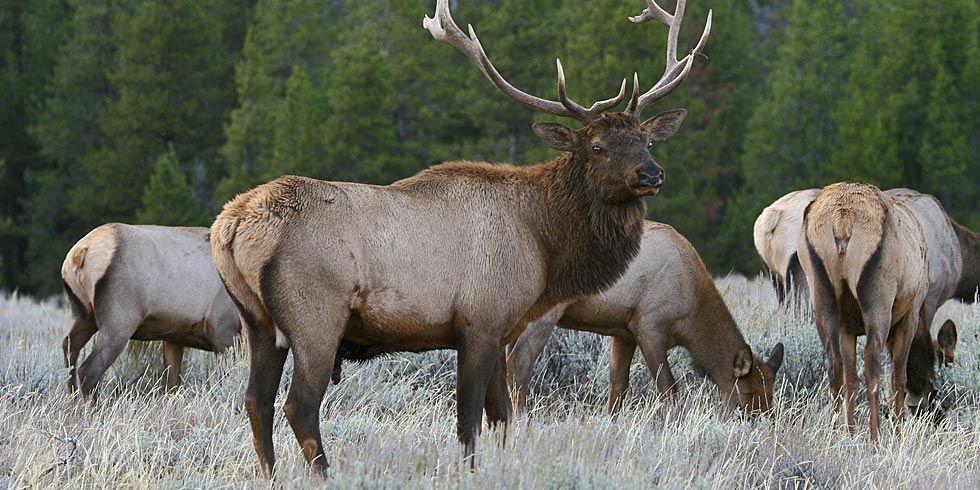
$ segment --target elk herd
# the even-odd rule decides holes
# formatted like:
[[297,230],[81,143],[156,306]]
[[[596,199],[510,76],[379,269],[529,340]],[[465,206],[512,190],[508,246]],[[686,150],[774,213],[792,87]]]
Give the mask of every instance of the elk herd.
[[[274,404],[288,352],[293,354],[293,372],[282,410],[312,471],[322,474],[328,467],[320,430],[320,405],[331,379],[337,382],[341,360],[364,360],[388,353],[451,349],[457,350],[457,433],[466,458],[473,456],[485,413],[490,424],[507,424],[512,418],[512,393],[518,410],[525,410],[532,368],[556,325],[610,337],[608,410],[614,414],[622,405],[637,347],[661,394],[670,396],[677,388],[666,353],[680,345],[718,389],[723,406],[755,414],[773,409],[773,389],[784,354],[782,343],[765,347],[765,358],[748,345],[694,247],[669,225],[647,221],[644,197],[655,195],[664,183],[664,171],[649,149],[676,134],[687,112],[674,108],[643,121],[642,112],[683,82],[708,40],[712,19],[710,11],[695,47],[678,60],[678,38],[686,3],[680,0],[672,15],[651,0],[633,23],[656,21],[668,25],[665,71],[643,94],[635,73],[629,98],[625,78],[617,95],[585,107],[567,97],[564,70],[558,61],[558,101],[527,94],[507,81],[492,64],[472,26],[464,33],[451,17],[448,0],[437,0],[435,16],[422,22],[432,36],[466,55],[498,90],[517,103],[540,113],[579,120],[579,130],[552,121],[533,124],[533,133],[562,156],[526,167],[465,161],[443,163],[386,186],[283,176],[239,195],[225,205],[210,229],[107,224],[93,230],[69,250],[61,271],[73,321],[63,346],[70,388],[93,398],[98,382],[129,340],[162,340],[168,390],[178,387],[184,347],[223,352],[244,329],[251,358],[244,401],[261,472],[271,478],[275,467],[273,436]],[[895,417],[928,408],[937,400],[933,382],[936,361],[954,361],[956,326],[947,321],[934,340],[929,330],[939,305],[953,297],[972,301],[980,281],[980,237],[949,218],[936,198],[903,188],[883,192],[870,184],[847,182],[789,193],[763,210],[755,224],[754,243],[782,302],[808,304],[825,351],[831,403],[843,411],[847,430],[854,431],[858,388],[856,337],[867,336],[863,357],[870,412],[870,439],[877,440],[882,364],[891,359]],[[96,346],[76,370],[80,349],[98,332]],[[625,101],[624,112],[609,112]]]

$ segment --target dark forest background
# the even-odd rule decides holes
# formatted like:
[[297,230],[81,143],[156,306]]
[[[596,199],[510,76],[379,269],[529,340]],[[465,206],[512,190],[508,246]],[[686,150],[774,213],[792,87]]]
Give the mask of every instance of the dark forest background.
[[[463,159],[533,163],[555,156],[529,130],[541,117],[500,96],[465,57],[431,38],[420,21],[434,10],[434,0],[0,0],[0,287],[44,295],[58,292],[60,264],[69,247],[93,227],[108,221],[207,226],[228,198],[286,172],[333,180],[388,183],[444,160]],[[884,188],[906,186],[936,195],[956,220],[980,229],[980,0],[690,0],[681,42],[685,53],[702,31],[708,7],[714,9],[714,26],[704,54],[683,86],[645,114],[683,105],[691,111],[681,133],[654,151],[667,170],[667,184],[650,203],[650,217],[674,225],[696,245],[714,274],[758,271],[750,227],[761,209],[786,192],[846,179],[868,181]],[[556,98],[555,57],[563,59],[571,97],[584,102],[612,96],[635,70],[648,87],[662,73],[666,27],[655,23],[635,25],[625,19],[645,7],[642,0],[476,0],[452,3],[458,24],[472,23],[502,75],[530,93]]]

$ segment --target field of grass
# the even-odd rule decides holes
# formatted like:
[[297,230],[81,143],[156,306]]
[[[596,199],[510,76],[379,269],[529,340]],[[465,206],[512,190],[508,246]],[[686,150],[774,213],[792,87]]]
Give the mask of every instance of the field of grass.
[[[680,397],[662,402],[638,354],[624,410],[614,418],[604,412],[607,383],[608,343],[596,335],[559,330],[535,368],[529,415],[510,426],[504,442],[500,433],[485,431],[479,441],[476,470],[462,463],[455,434],[454,351],[399,355],[371,363],[345,365],[342,383],[329,389],[322,407],[322,431],[332,475],[325,481],[307,475],[298,445],[280,412],[284,396],[280,390],[275,438],[280,473],[276,481],[285,487],[370,488],[789,488],[977,488],[980,483],[980,307],[950,302],[938,312],[936,326],[952,317],[960,327],[956,364],[939,372],[942,392],[954,402],[944,421],[935,426],[928,418],[907,418],[896,436],[890,417],[884,418],[881,445],[868,444],[866,401],[858,403],[858,435],[846,436],[829,409],[823,357],[812,322],[804,315],[778,306],[767,280],[732,276],[717,283],[753,350],[765,356],[777,340],[786,344],[786,359],[777,379],[776,412],[753,421],[722,411],[715,388],[692,371],[685,352],[676,349],[670,356],[681,384]],[[159,346],[124,354],[110,370],[94,405],[65,394],[66,369],[62,367],[61,340],[68,327],[68,312],[62,303],[1,294],[0,299],[0,488],[159,487],[268,487],[259,474],[242,399],[248,372],[247,348],[242,342],[223,357],[194,350],[185,356],[185,384],[176,394],[164,394]],[[290,364],[281,389],[289,382]]]

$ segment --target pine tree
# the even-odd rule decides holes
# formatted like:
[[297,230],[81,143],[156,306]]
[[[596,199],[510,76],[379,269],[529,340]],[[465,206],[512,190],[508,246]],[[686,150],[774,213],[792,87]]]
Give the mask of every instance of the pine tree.
[[828,184],[827,163],[836,144],[839,131],[834,115],[843,86],[848,78],[846,71],[856,30],[846,13],[851,5],[834,0],[795,0],[784,40],[778,49],[774,66],[766,81],[762,97],[751,115],[744,138],[740,169],[742,184],[731,204],[727,206],[718,248],[724,255],[718,256],[723,267],[735,267],[746,272],[754,272],[758,262],[751,240],[753,222],[763,208],[790,191]]
[[963,184],[974,179],[969,165],[980,157],[977,146],[969,141],[980,129],[976,111],[980,88],[980,49],[977,41],[979,6],[974,0],[946,1],[933,9],[912,1],[892,2],[869,0],[861,20],[866,39],[890,39],[887,43],[867,43],[851,65],[852,76],[838,111],[841,127],[840,145],[832,155],[832,168],[836,177],[866,180],[884,188],[905,186],[936,195],[953,215],[965,220],[980,222],[973,186]]
[[283,122],[279,106],[284,102],[288,81],[296,66],[300,66],[314,93],[320,93],[325,75],[331,68],[329,53],[340,29],[334,28],[338,19],[342,19],[344,11],[335,1],[329,6],[310,0],[259,0],[255,7],[255,19],[248,29],[243,48],[243,58],[236,67],[234,83],[237,87],[238,103],[225,130],[226,136],[221,152],[226,164],[226,176],[219,185],[216,193],[219,199],[227,199],[287,170],[281,167],[275,157],[275,135],[277,125]]
[[142,208],[136,213],[136,221],[140,223],[170,226],[207,226],[209,222],[208,216],[202,211],[195,197],[194,189],[180,171],[174,153],[170,151],[160,156],[154,166],[154,170],[147,185],[143,191],[142,202]]
[[223,133],[223,122],[234,101],[227,89],[232,73],[224,41],[224,27],[219,16],[209,15],[219,1],[171,0],[166,2],[146,1],[138,4],[132,13],[122,13],[116,18],[117,57],[108,77],[120,97],[111,103],[101,122],[106,134],[106,147],[82,162],[93,183],[82,196],[103,216],[131,217],[140,204],[141,193],[155,161],[171,147],[183,171],[190,176],[200,200],[207,201],[211,185],[208,178],[221,175],[217,164]]
[[8,232],[0,242],[0,256],[5,264],[0,283],[15,286],[28,286],[27,271],[33,264],[29,262],[30,238],[25,232],[25,226],[31,223],[25,219],[26,207],[24,202],[30,199],[29,175],[33,172],[49,169],[52,164],[39,151],[38,144],[29,132],[29,128],[38,117],[48,79],[54,69],[58,45],[63,39],[67,6],[60,0],[38,0],[34,1],[8,0],[0,5],[0,101],[0,160],[5,160],[4,171],[0,173],[0,216],[8,225]]

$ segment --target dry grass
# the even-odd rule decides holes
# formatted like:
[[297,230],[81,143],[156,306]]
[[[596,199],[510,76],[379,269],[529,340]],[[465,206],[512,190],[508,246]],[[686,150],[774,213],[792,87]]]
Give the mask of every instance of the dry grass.
[[[327,391],[322,427],[332,474],[326,481],[307,477],[294,436],[279,414],[275,436],[281,471],[278,481],[285,487],[372,488],[733,488],[737,487],[820,488],[861,487],[914,488],[975,488],[980,478],[980,387],[977,330],[980,307],[948,303],[937,317],[937,325],[950,316],[959,323],[960,342],[956,364],[940,374],[946,391],[957,399],[943,424],[912,418],[896,437],[889,418],[884,421],[882,444],[870,446],[864,421],[857,436],[845,436],[828,410],[822,351],[812,324],[804,315],[778,307],[767,281],[732,277],[719,280],[720,288],[753,347],[764,354],[777,340],[786,343],[786,358],[777,387],[778,413],[752,422],[721,411],[714,388],[692,372],[686,354],[676,351],[670,355],[683,384],[679,398],[667,404],[658,399],[647,370],[636,357],[626,409],[616,418],[604,414],[608,346],[595,335],[560,331],[536,367],[530,416],[512,425],[503,445],[499,433],[481,435],[477,470],[461,464],[455,436],[454,352],[396,356],[381,361],[345,366],[344,381]],[[99,401],[93,405],[65,395],[60,342],[67,328],[68,313],[56,302],[0,295],[0,487],[267,487],[259,475],[241,399],[248,371],[244,344],[222,357],[195,351],[185,356],[185,385],[176,395],[163,394],[159,348],[149,348],[121,358],[108,374]],[[860,416],[867,420],[867,405],[862,402]]]

